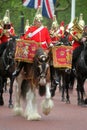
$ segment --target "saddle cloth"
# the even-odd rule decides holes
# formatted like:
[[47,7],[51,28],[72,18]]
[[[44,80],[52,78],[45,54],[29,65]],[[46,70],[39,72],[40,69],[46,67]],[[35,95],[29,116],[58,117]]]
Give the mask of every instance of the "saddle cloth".
[[15,60],[18,61],[26,62],[31,63],[33,62],[33,58],[34,58],[36,50],[37,50],[38,46],[34,41],[30,41],[30,42],[26,40],[17,40],[16,49],[15,56]]
[[52,49],[53,65],[55,68],[70,68],[71,70],[72,66],[72,54],[73,50],[72,52],[72,46],[68,46],[63,45],[59,46],[54,46]]

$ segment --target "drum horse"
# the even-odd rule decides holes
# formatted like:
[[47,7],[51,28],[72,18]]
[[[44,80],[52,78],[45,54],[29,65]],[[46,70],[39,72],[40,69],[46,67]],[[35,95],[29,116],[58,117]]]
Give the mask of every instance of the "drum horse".
[[[55,52],[53,51],[51,49],[50,53],[51,61],[53,61],[53,60],[55,61],[53,62],[58,61],[54,59],[58,58],[61,60],[61,58],[65,59],[66,62],[66,58],[64,57],[59,57],[62,55],[60,54],[64,54],[66,52],[70,58],[69,59],[68,64],[66,63],[64,63],[65,65],[62,64],[59,66],[60,63],[57,63],[58,64],[55,68],[55,65],[52,62],[51,67],[51,80],[52,78],[51,82],[52,82],[51,88],[50,92],[51,90],[51,96],[53,97],[55,96],[55,92],[57,87],[55,75],[55,72],[59,79],[59,85],[58,83],[59,87],[59,90],[63,91],[62,92],[62,99],[60,100],[65,101],[67,102],[65,103],[70,103],[69,93],[69,89],[72,88],[73,88],[74,80],[74,75],[72,70],[71,68],[72,60],[71,56],[72,58],[71,54],[72,56],[72,51],[71,47],[72,48],[70,43],[67,39],[66,36],[63,40],[62,38],[61,41],[54,45],[56,46],[52,47],[55,49],[52,49],[57,51],[55,51],[56,53],[54,55],[54,57],[58,55],[59,54],[60,56],[59,56],[55,58],[53,58],[53,54],[51,54]],[[54,48],[61,48],[59,49],[58,50],[58,51]],[[68,51],[69,49],[69,53],[67,53]]]
[[15,37],[11,37],[8,42],[7,45],[7,47],[5,49],[3,53],[0,57],[0,105],[4,105],[3,94],[4,83],[8,77],[10,79],[10,83],[9,94],[10,94],[9,101],[9,107],[12,108],[13,106],[12,100],[13,86],[14,78],[12,76],[13,71],[14,73],[15,67],[15,63],[14,58],[15,50],[16,42]]
[[[45,98],[42,102],[42,109],[43,113],[47,115],[51,110],[53,106],[53,101],[51,100],[50,85],[51,87],[50,74],[49,58],[48,54],[43,51],[43,49],[39,48],[37,48],[35,52],[35,55],[32,63],[24,62],[23,63],[23,67],[21,71],[17,77],[16,78],[16,98],[14,108],[14,112],[18,115],[24,116],[27,120],[40,120],[41,117],[38,112],[37,108],[36,95],[37,93],[36,89],[37,89],[40,96],[45,96]],[[22,99],[27,102],[26,103],[25,110],[24,108],[22,103],[21,105],[21,101]]]
[[77,85],[77,99],[78,105],[87,105],[87,98],[84,87],[85,80],[87,79],[87,41],[83,43],[84,45],[84,49],[82,51],[75,64],[76,73]]

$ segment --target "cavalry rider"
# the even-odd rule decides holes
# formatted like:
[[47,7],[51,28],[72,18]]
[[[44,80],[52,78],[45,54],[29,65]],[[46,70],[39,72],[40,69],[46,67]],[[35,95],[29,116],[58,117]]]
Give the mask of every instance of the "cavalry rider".
[[[80,54],[84,47],[83,40],[82,42],[83,36],[83,35],[85,23],[83,19],[83,15],[81,14],[80,13],[79,22],[77,21],[79,20],[76,20],[73,27],[74,27],[73,35],[74,41],[72,45],[73,49],[73,60],[72,62],[74,65],[75,68],[75,64]],[[78,29],[78,30],[77,31],[77,29]]]
[[58,35],[60,38],[64,36],[65,27],[64,26],[64,22],[63,20],[60,24],[60,26],[58,30]]
[[50,31],[50,35],[53,45],[55,45],[59,40],[58,33],[57,32],[59,28],[58,21],[57,23],[56,15],[54,15],[52,25]]
[[35,16],[34,20],[33,25],[29,27],[27,31],[25,32],[24,39],[27,40],[33,40],[39,43],[42,43],[40,45],[45,51],[48,50],[50,43],[51,45],[51,40],[48,29],[46,28],[48,27],[43,26],[42,22],[43,18],[41,14],[41,8],[39,7]]
[[1,56],[3,52],[7,45],[7,43],[9,40],[10,36],[15,36],[15,32],[13,27],[10,21],[9,10],[6,10],[5,16],[4,17],[2,21],[1,22],[0,29],[1,27],[0,36],[0,56]]
[[59,42],[64,42],[61,40],[65,39],[64,36],[65,36],[64,32],[65,33],[64,21],[61,22],[59,26],[56,18],[56,15],[54,15],[53,22],[51,27],[50,34],[53,45],[57,44]]
[[[27,40],[32,40],[41,44],[39,46],[43,49],[48,53],[49,51],[49,46],[52,46],[53,45],[51,41],[50,35],[48,30],[47,27],[43,26],[42,22],[43,18],[41,12],[41,7],[39,7],[35,16],[34,20],[33,25],[28,28],[28,30],[27,30],[22,38],[22,39]],[[17,70],[14,71],[13,76],[17,76],[18,75],[20,71],[23,66],[23,64],[21,61],[17,69]]]

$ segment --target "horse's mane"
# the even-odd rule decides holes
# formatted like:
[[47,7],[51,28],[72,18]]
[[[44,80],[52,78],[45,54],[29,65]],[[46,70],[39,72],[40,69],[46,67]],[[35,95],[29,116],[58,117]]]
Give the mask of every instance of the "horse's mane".
[[[76,66],[77,70],[79,66],[80,69],[83,68],[87,70],[87,43],[85,41],[84,46],[84,47],[79,56],[77,60],[76,64],[77,68]],[[78,52],[80,50],[77,50],[77,54]]]
[[34,60],[38,57],[45,54],[44,50],[42,48],[38,48],[36,51],[35,55]]
[[[0,63],[1,61],[0,68],[1,68],[0,70],[2,73],[2,70],[4,74],[4,71],[7,71],[5,70],[6,66],[10,65],[13,66],[14,62],[14,56],[15,52],[16,42],[15,38],[10,38],[8,42],[7,41],[7,46],[4,51],[1,57],[0,58]],[[2,74],[1,73],[1,75],[2,75]]]

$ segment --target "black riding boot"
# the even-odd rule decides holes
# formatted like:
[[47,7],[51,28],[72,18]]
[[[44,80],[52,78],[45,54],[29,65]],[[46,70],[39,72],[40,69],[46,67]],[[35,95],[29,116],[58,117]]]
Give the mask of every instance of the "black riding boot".
[[18,76],[18,75],[20,72],[24,64],[22,63],[24,62],[20,62],[17,68],[13,73],[12,76]]

